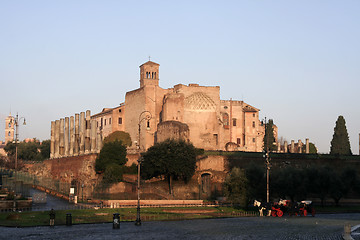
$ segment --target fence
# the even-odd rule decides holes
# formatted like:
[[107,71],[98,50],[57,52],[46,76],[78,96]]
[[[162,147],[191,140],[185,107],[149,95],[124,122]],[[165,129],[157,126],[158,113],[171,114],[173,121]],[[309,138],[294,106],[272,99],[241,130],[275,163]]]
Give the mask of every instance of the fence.
[[24,172],[19,171],[15,172],[12,170],[0,168],[1,182],[3,187],[7,187],[10,191],[14,191],[24,197],[30,197],[29,189],[35,185],[67,196],[69,195],[69,191],[71,184],[66,182],[62,182],[59,180],[53,179],[51,178],[41,177]]

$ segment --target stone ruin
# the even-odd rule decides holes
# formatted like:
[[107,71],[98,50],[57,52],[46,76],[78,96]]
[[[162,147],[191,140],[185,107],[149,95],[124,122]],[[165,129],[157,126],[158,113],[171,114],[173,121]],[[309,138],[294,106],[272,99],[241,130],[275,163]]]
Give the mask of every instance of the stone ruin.
[[90,110],[86,110],[86,117],[84,112],[78,113],[74,116],[62,118],[51,122],[51,137],[50,154],[50,158],[57,158],[75,156],[85,155],[86,154],[99,153],[102,147],[102,135],[101,128],[99,129],[96,127],[97,123],[95,119],[91,119]]

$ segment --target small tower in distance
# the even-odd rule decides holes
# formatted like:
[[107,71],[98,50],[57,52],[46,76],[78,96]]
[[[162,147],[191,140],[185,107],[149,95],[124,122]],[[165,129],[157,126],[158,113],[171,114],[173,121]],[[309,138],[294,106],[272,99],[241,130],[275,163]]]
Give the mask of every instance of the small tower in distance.
[[144,87],[146,85],[158,86],[159,84],[159,67],[160,65],[154,62],[150,61],[148,61],[140,66],[140,87]]
[[11,112],[7,118],[6,116],[5,123],[5,144],[14,140],[14,126],[15,122],[14,121],[14,117],[11,116]]

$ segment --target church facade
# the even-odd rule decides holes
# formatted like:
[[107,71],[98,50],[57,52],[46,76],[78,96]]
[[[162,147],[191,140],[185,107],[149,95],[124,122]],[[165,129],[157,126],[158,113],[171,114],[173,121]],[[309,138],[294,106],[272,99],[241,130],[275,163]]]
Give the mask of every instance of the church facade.
[[[124,131],[129,133],[134,144],[129,148],[144,151],[156,143],[171,138],[182,139],[190,142],[196,147],[208,150],[231,150],[261,152],[263,146],[264,126],[259,120],[259,109],[252,106],[242,101],[226,100],[220,100],[220,86],[200,86],[196,84],[185,85],[181,84],[176,85],[172,88],[164,89],[159,86],[159,69],[160,65],[152,61],[148,61],[140,66],[140,88],[126,93],[125,102],[114,108],[106,108],[101,112],[90,117],[96,121],[97,132],[101,132],[102,138],[115,131]],[[275,126],[275,138],[278,130]]]

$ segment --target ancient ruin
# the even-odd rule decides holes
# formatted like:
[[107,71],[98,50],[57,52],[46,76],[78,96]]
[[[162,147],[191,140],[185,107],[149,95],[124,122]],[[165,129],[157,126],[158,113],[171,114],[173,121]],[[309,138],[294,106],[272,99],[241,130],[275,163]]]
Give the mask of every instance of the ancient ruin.
[[100,152],[102,145],[102,141],[101,130],[96,127],[96,121],[92,119],[90,115],[90,110],[86,110],[86,116],[84,111],[79,114],[75,114],[75,119],[74,116],[62,118],[60,120],[52,121],[51,124],[51,137],[50,154],[50,158],[58,158],[65,157],[78,156],[88,154],[96,153]]

